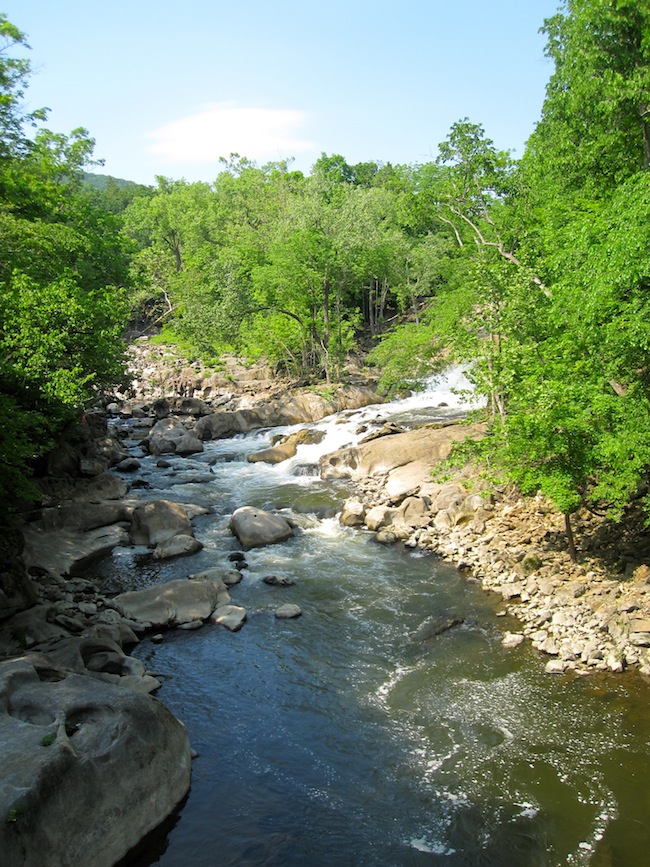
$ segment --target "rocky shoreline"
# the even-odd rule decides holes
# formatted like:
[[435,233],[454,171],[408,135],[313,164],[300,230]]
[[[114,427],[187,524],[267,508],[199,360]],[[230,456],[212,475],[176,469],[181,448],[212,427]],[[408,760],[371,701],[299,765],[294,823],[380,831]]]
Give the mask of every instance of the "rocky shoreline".
[[343,523],[375,531],[378,542],[428,550],[454,565],[470,580],[479,582],[484,589],[501,595],[504,603],[501,613],[515,616],[521,629],[504,633],[504,646],[515,647],[527,640],[547,658],[546,672],[584,674],[594,671],[621,672],[631,666],[650,677],[650,551],[647,534],[640,524],[637,534],[623,532],[585,510],[574,517],[577,545],[582,552],[578,562],[572,562],[567,549],[563,518],[542,497],[522,498],[515,489],[486,487],[468,467],[447,482],[432,481],[431,449],[438,440],[446,445],[437,457],[445,457],[453,440],[479,432],[459,424],[444,431],[432,430],[428,439],[422,433],[420,450],[403,449],[399,440],[414,439],[413,432],[390,435],[325,458],[322,473],[351,479],[357,489],[340,516]]

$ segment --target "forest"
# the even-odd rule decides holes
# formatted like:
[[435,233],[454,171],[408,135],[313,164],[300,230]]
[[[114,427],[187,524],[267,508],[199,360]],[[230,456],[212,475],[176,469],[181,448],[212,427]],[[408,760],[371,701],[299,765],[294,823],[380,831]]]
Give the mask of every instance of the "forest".
[[449,363],[463,363],[478,394],[486,399],[489,432],[473,457],[529,494],[541,491],[567,517],[585,503],[618,521],[630,505],[643,502],[650,513],[647,474],[650,458],[650,6],[637,0],[566,0],[560,12],[543,23],[547,54],[553,64],[541,116],[520,161],[497,149],[480,123],[464,117],[453,124],[434,161],[412,166],[369,161],[350,165],[343,156],[322,154],[308,174],[292,170],[292,160],[259,166],[239,154],[229,154],[213,184],[158,178],[156,188],[109,181],[101,188],[87,182],[95,142],[83,128],[64,136],[46,129],[47,112],[24,110],[30,63],[15,56],[28,37],[0,15],[0,500],[15,509],[32,497],[29,479],[42,456],[88,404],[118,385],[124,376],[125,333],[156,331],[194,357],[216,366],[224,353],[269,360],[279,373],[330,384],[341,380],[347,355],[362,348],[385,393],[403,391]]

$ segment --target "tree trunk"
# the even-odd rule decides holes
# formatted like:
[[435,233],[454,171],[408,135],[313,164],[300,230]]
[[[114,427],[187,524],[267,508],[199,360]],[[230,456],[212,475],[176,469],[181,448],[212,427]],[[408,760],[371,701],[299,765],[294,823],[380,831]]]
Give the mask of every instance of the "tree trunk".
[[570,515],[569,513],[564,513],[565,523],[565,530],[567,539],[568,551],[572,562],[577,562],[577,555],[571,522]]

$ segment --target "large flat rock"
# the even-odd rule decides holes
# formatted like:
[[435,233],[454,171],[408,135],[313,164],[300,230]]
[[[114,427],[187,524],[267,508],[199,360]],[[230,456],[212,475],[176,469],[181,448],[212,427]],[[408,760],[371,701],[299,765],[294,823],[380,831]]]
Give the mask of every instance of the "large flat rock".
[[129,545],[129,533],[120,523],[105,527],[99,527],[83,532],[68,531],[62,529],[54,531],[46,530],[28,525],[23,529],[25,543],[23,559],[27,568],[35,566],[60,575],[81,575],[89,564],[113,550],[116,546]]
[[122,615],[147,627],[169,627],[201,620],[207,620],[217,607],[230,603],[230,597],[223,582],[218,578],[212,579],[179,579],[149,587],[142,590],[123,593],[115,597],[113,602]]
[[459,425],[453,424],[444,427],[426,426],[410,431],[379,437],[323,456],[320,462],[321,475],[323,479],[349,478],[359,480],[375,475],[388,475],[387,487],[392,486],[391,494],[404,493],[418,487],[426,481],[433,468],[450,454],[454,443],[459,442],[466,438],[480,438],[484,432],[484,425]]

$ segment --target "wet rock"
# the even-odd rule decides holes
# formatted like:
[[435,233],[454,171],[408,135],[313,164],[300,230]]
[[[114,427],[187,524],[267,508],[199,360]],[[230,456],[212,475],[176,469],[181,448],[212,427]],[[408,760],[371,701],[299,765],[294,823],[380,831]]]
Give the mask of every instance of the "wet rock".
[[250,506],[246,506],[234,511],[229,524],[231,530],[245,548],[260,547],[284,542],[293,535],[293,531],[289,523],[282,517]]
[[247,462],[263,462],[274,464],[282,462],[296,455],[298,446],[304,444],[313,444],[322,441],[324,435],[324,431],[308,429],[303,429],[285,437],[271,447],[249,455],[247,457]]
[[60,530],[53,531],[41,530],[28,525],[23,530],[25,541],[23,559],[28,568],[38,567],[47,569],[62,575],[74,575],[83,573],[92,562],[110,552],[116,547],[128,544],[129,538],[128,531],[122,526],[118,524],[112,526],[95,528],[84,532],[79,532]]
[[291,577],[284,575],[274,575],[276,574],[263,577],[262,581],[269,586],[285,587],[294,586],[296,582]]
[[210,581],[221,581],[226,587],[236,585],[241,581],[243,577],[241,572],[235,569],[231,569],[220,567],[215,567],[198,573],[194,573],[188,576],[189,580]]
[[275,617],[278,619],[292,619],[301,616],[302,612],[301,608],[296,604],[287,603],[279,607],[275,611]]
[[142,466],[136,458],[130,457],[122,460],[116,465],[116,469],[121,472],[134,472]]
[[139,506],[133,510],[130,536],[133,544],[153,547],[178,535],[192,536],[191,524],[186,511],[182,505],[166,500],[154,500]]
[[506,632],[502,638],[501,643],[504,648],[510,649],[515,648],[519,646],[524,642],[525,638],[524,634],[518,633]]
[[545,672],[555,674],[560,674],[564,673],[569,669],[570,665],[566,660],[558,659],[551,659],[546,663],[545,668]]
[[203,548],[203,544],[193,536],[181,534],[158,544],[154,550],[152,555],[154,560],[161,560],[184,556],[188,556],[198,552]]
[[142,624],[148,628],[175,626],[198,619],[207,620],[215,609],[230,602],[230,597],[223,583],[219,580],[197,580],[177,579],[164,584],[120,594],[114,598],[113,602],[118,611],[125,617]]
[[247,613],[245,608],[238,606],[227,604],[229,605],[223,605],[216,609],[212,615],[211,619],[214,624],[222,626],[233,632],[238,631],[243,625],[247,618]]
[[151,455],[171,454],[188,455],[203,451],[203,444],[194,433],[189,432],[179,420],[174,418],[165,418],[154,425],[148,435],[146,443]]
[[464,623],[464,619],[456,616],[445,616],[441,617],[432,617],[425,620],[415,633],[412,640],[417,643],[429,640],[442,634]]

